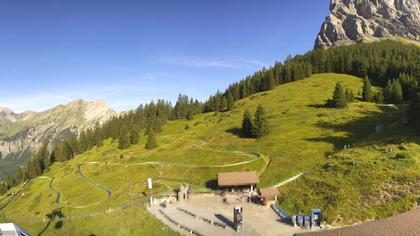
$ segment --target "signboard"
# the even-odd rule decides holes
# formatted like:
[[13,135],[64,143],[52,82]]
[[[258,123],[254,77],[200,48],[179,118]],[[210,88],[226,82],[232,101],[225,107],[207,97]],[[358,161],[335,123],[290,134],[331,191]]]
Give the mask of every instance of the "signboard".
[[148,177],[147,182],[148,189],[152,189],[152,180],[153,179],[149,178]]

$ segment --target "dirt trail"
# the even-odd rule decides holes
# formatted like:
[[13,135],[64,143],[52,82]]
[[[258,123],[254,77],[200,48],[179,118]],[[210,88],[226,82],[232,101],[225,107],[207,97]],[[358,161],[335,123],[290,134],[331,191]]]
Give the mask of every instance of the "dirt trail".
[[293,181],[297,179],[303,175],[305,173],[303,172],[300,173],[285,180],[272,186],[272,187],[277,188],[288,183]]

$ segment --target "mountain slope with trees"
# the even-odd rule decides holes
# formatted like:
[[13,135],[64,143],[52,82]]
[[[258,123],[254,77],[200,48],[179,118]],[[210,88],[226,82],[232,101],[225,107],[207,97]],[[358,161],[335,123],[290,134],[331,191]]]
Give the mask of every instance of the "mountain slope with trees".
[[[0,201],[7,205],[12,194],[24,190],[25,197],[12,198],[11,204],[18,204],[22,208],[5,207],[3,212],[5,220],[25,217],[40,218],[60,208],[60,213],[65,215],[86,214],[131,203],[130,188],[150,176],[164,178],[158,181],[159,190],[170,191],[184,181],[191,182],[194,189],[207,192],[219,172],[229,170],[256,170],[260,175],[262,187],[271,186],[298,173],[319,170],[319,166],[340,155],[340,150],[355,144],[385,145],[380,141],[395,137],[398,143],[402,137],[413,137],[414,126],[420,121],[420,102],[417,85],[419,78],[419,47],[392,41],[384,41],[379,43],[363,44],[311,51],[266,68],[230,86],[223,92],[218,92],[203,103],[181,94],[175,106],[163,100],[150,103],[81,132],[78,137],[72,136],[55,145],[53,149],[42,147],[33,155],[25,169],[20,169],[1,186],[4,193]],[[306,195],[300,192],[292,196],[293,191],[285,190],[284,195],[290,197],[282,203],[293,213],[307,207],[319,207],[317,200],[310,199],[303,207],[299,203]],[[103,215],[100,223],[93,218],[89,218],[89,227],[100,233],[108,228],[112,215]],[[48,229],[49,234],[74,232],[79,221],[67,219],[61,229]],[[52,196],[42,199],[42,192],[49,188],[45,184],[49,185],[52,191],[61,191],[62,200],[45,207]],[[139,233],[162,233],[158,223],[143,231],[138,231],[131,222],[125,222],[131,231]],[[323,206],[329,213],[331,223],[336,220],[333,212],[328,210],[334,205],[326,200]],[[44,224],[21,223],[36,232]],[[337,222],[350,222],[363,219],[356,214]],[[408,204],[396,204],[392,211],[402,211],[407,209]],[[318,183],[312,184],[309,180],[305,189],[315,191]],[[392,169],[398,162],[388,161],[384,168]],[[377,211],[373,216],[380,218],[390,213]],[[338,186],[325,181],[318,184],[326,184],[333,189]],[[357,189],[361,195],[368,193],[368,189]],[[324,106],[331,98],[335,106]],[[403,195],[409,197],[403,202],[411,204],[410,195]],[[144,208],[137,206],[137,212],[144,212]],[[358,76],[330,73],[334,71]],[[390,105],[382,102],[393,102],[398,104]],[[402,168],[403,173],[413,169]],[[345,178],[337,180],[345,184]],[[378,183],[387,181],[381,177]],[[258,153],[257,158],[251,153]],[[236,163],[244,164],[230,166]]]
[[[278,86],[270,91],[255,94],[245,99],[235,102],[234,108],[229,111],[196,114],[193,119],[167,120],[159,132],[154,132],[155,140],[146,129],[140,130],[138,143],[129,145],[126,149],[119,148],[120,143],[117,137],[113,142],[111,137],[104,140],[102,144],[94,147],[65,161],[56,161],[45,169],[43,175],[53,179],[51,184],[48,179],[36,178],[27,185],[19,184],[0,198],[0,203],[4,204],[10,197],[11,192],[24,191],[24,196],[20,195],[2,211],[6,219],[26,218],[40,218],[58,208],[64,216],[80,215],[103,211],[132,203],[130,191],[145,191],[145,178],[155,177],[156,191],[171,192],[170,188],[165,187],[177,188],[182,181],[190,182],[194,191],[207,191],[219,171],[256,170],[260,175],[262,187],[270,186],[328,160],[328,156],[341,149],[344,145],[356,143],[361,140],[376,140],[375,127],[381,123],[391,132],[404,130],[404,126],[394,124],[404,113],[406,109],[360,101],[362,95],[355,95],[357,100],[342,109],[324,107],[325,103],[332,95],[337,82],[341,82],[346,88],[361,92],[363,86],[362,79],[351,76],[338,74],[319,74],[306,79]],[[151,223],[143,230],[137,224],[145,224],[150,216],[141,204],[133,207],[96,217],[85,217],[83,227],[77,227],[82,219],[64,219],[61,229],[47,228],[46,235],[73,233],[104,233],[112,227],[111,221],[125,214],[132,215],[134,211],[144,216],[135,223],[131,220],[120,223],[131,233],[170,234],[167,227],[164,232],[157,222]],[[271,131],[260,138],[247,137],[242,131],[242,123],[245,110],[251,111],[250,118],[252,125],[257,120],[267,120]],[[39,232],[46,224],[21,221],[20,225],[34,232]],[[53,193],[45,195],[48,191],[50,183],[61,195],[59,204],[52,203]],[[81,173],[95,183],[113,192],[110,197],[100,188],[87,182],[81,177]],[[242,162],[248,163],[243,165],[228,167],[217,167]],[[146,144],[155,142],[159,145],[153,149],[148,149]],[[256,158],[247,152],[262,154],[265,158]],[[45,150],[39,150],[38,157],[44,156]],[[139,164],[151,162],[162,163],[157,165]],[[214,167],[199,167],[204,164]],[[160,180],[157,176],[165,177]],[[314,204],[310,207],[319,207]]]

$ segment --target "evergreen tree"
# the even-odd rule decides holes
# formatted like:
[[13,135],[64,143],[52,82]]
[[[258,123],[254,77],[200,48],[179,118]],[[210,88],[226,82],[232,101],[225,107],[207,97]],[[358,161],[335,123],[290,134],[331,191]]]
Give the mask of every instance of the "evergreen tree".
[[78,144],[79,142],[79,149],[81,153],[82,153],[88,150],[88,139],[86,135],[86,133],[83,129],[80,134]]
[[396,104],[400,104],[402,102],[403,98],[403,94],[401,85],[398,80],[390,80],[392,81],[388,81],[387,87],[385,88],[384,93],[385,101],[388,103]]
[[345,93],[347,102],[354,102],[355,99],[353,91],[350,89],[346,89]]
[[252,136],[253,124],[251,113],[250,114],[249,110],[245,110],[244,115],[243,113],[242,128],[242,134],[249,137]]
[[131,129],[130,130],[130,144],[137,144],[139,140],[139,136],[137,130],[133,128]]
[[190,111],[192,110],[188,111],[187,115],[186,119],[187,117],[187,120],[193,120],[193,116],[194,116],[192,111]]
[[74,134],[72,134],[65,140],[66,142],[69,146],[72,151],[74,157],[75,153],[76,154],[80,153],[78,139],[77,141],[77,136]]
[[27,169],[28,177],[30,178],[34,178],[42,174],[41,166],[40,165],[40,161],[32,156],[32,157],[29,161],[27,165]]
[[242,99],[247,97],[248,95],[247,96],[247,91],[246,82],[242,81],[241,86],[241,91],[240,96]]
[[337,82],[333,95],[333,97],[331,101],[331,105],[336,108],[343,108],[347,106],[347,100],[344,88],[341,82]]
[[376,103],[382,103],[384,102],[384,98],[382,90],[378,90],[378,91],[374,93],[373,100]]
[[409,75],[405,73],[401,73],[398,78],[398,80],[400,83],[402,88],[403,96],[403,100],[409,100],[410,98],[410,97],[418,86],[418,82],[412,77]]
[[15,185],[22,183],[25,179],[25,176],[23,171],[21,167],[18,166],[16,170],[15,177]]
[[8,190],[7,186],[2,182],[1,184],[0,182],[0,195],[1,195],[5,194]]
[[103,145],[103,139],[101,129],[100,123],[98,122],[95,123],[94,134],[94,141],[96,146],[99,147]]
[[146,125],[147,125],[146,132],[147,133],[150,131],[148,130],[154,129],[156,132],[156,130],[160,131],[161,129],[160,121],[158,119],[154,118],[154,119],[149,120]]
[[413,91],[409,105],[408,114],[409,118],[409,122],[413,125],[417,127],[420,127],[420,89],[415,89],[417,90]]
[[227,109],[228,104],[228,100],[227,100],[226,96],[222,96],[221,105],[220,111],[221,110]]
[[50,163],[54,163],[54,162],[58,161],[57,156],[58,149],[55,147],[54,147],[50,155]]
[[255,111],[252,133],[254,137],[259,138],[260,138],[268,134],[269,132],[269,124],[268,119],[266,113],[264,109],[260,104],[257,108],[256,113]]
[[373,100],[374,95],[369,78],[367,77],[365,77],[363,81],[363,85],[362,98],[363,101],[372,102]]
[[154,129],[150,129],[148,133],[147,144],[146,142],[145,148],[148,150],[154,149],[158,147],[154,131],[152,130]]
[[232,94],[230,93],[228,93],[227,98],[227,110],[229,111],[233,109],[234,107],[234,98]]
[[123,125],[120,130],[119,141],[118,149],[124,149],[128,148],[130,144],[128,134],[128,130],[126,126],[124,125]]
[[73,159],[74,155],[74,154],[70,146],[67,142],[68,141],[65,141],[61,144],[59,152],[61,157],[59,158],[63,161],[65,161]]
[[51,164],[50,161],[50,154],[48,150],[48,146],[45,144],[41,146],[41,147],[38,151],[34,156],[34,160],[35,158],[39,163],[41,170],[41,172],[45,172],[43,171]]

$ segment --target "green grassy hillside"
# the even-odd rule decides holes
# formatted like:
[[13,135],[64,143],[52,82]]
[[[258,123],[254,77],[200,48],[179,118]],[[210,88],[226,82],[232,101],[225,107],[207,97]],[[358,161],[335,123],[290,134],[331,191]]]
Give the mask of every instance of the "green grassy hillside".
[[357,223],[386,217],[412,209],[418,205],[420,190],[420,145],[415,131],[403,126],[398,121],[388,126],[382,133],[375,133],[363,141],[348,149],[339,151],[325,161],[306,171],[302,178],[281,188],[281,196],[280,203],[283,208],[292,213],[306,212],[315,207],[323,209],[325,216],[325,220],[329,223],[340,225]]
[[[362,83],[360,79],[352,76],[335,74],[319,74],[303,80],[279,86],[271,91],[257,94],[237,102],[234,109],[229,112],[196,115],[192,121],[180,120],[168,122],[157,136],[159,148],[149,151],[144,148],[146,137],[142,134],[139,144],[124,150],[118,150],[117,144],[108,140],[105,145],[80,155],[65,163],[55,163],[43,177],[35,179],[25,185],[16,187],[0,198],[3,221],[13,221],[36,234],[44,229],[45,235],[86,235],[90,234],[103,235],[126,234],[145,235],[169,235],[174,233],[147,213],[144,206],[149,194],[146,189],[145,180],[149,177],[155,178],[154,196],[170,193],[183,182],[191,183],[195,192],[207,191],[213,185],[219,171],[256,170],[261,176],[261,186],[271,186],[303,171],[310,173],[316,172],[319,163],[324,163],[332,153],[339,151],[344,145],[380,139],[382,134],[375,134],[375,126],[382,123],[391,133],[396,122],[401,116],[401,110],[393,106],[383,106],[370,103],[358,102],[351,104],[347,109],[334,109],[322,107],[326,100],[331,96],[336,82],[341,81],[345,86],[356,92],[361,88]],[[267,111],[271,125],[270,134],[258,140],[242,137],[240,130],[243,111],[247,109],[254,111],[259,104],[263,105]],[[289,197],[286,204],[289,210],[298,210],[303,207],[296,203],[307,196],[303,191],[293,195],[294,187],[282,190],[284,197]],[[65,218],[61,227],[53,222],[49,226],[42,219],[55,208],[61,208]],[[311,200],[305,207],[328,207],[315,200]],[[318,183],[301,183],[306,189],[313,191]],[[399,161],[390,159],[390,163]],[[305,174],[303,179],[310,178]],[[15,198],[11,192],[17,193]],[[118,229],[114,226],[118,223]]]

